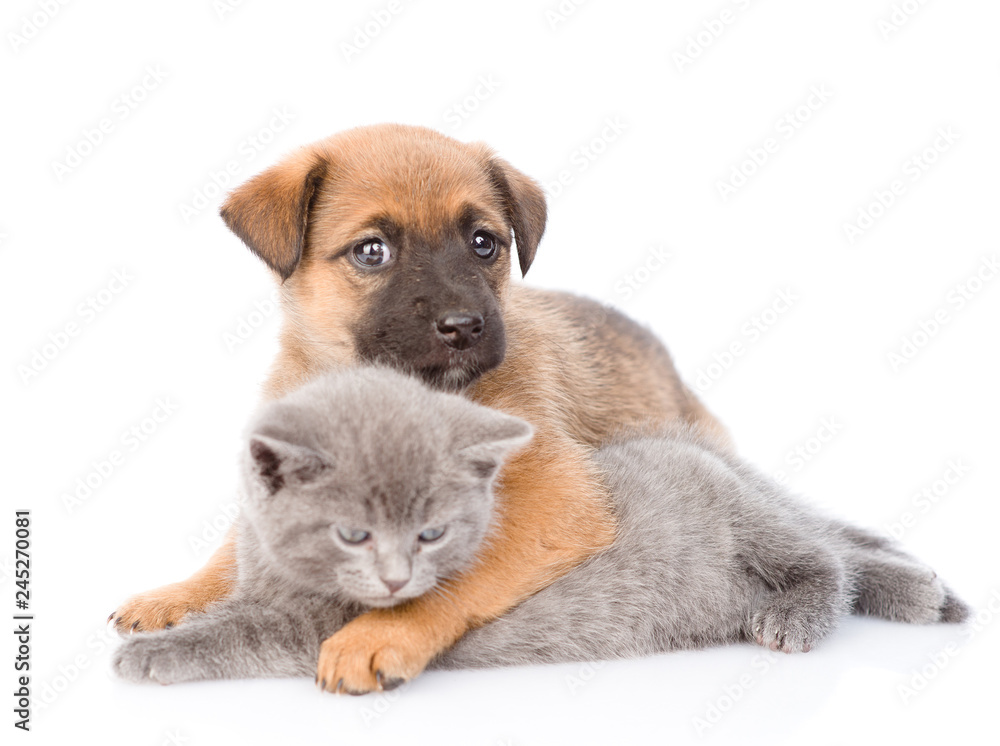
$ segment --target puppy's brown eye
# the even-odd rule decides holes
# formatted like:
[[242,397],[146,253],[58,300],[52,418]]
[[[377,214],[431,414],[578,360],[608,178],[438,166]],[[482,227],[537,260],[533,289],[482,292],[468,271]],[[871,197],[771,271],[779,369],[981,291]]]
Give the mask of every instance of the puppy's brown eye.
[[374,267],[383,265],[389,262],[392,258],[389,247],[381,240],[373,239],[361,243],[354,247],[353,254],[355,261],[360,265],[364,267]]
[[497,244],[494,238],[489,234],[484,231],[476,231],[472,236],[471,246],[475,254],[482,259],[487,259],[491,258],[496,254],[497,248]]

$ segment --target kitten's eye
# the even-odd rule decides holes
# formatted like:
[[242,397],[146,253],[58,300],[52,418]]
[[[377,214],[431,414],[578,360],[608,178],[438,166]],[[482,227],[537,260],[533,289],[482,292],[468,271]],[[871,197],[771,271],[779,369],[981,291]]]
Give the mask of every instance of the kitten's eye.
[[391,261],[392,255],[387,244],[379,239],[370,239],[355,246],[352,253],[356,263],[365,268],[381,266]]
[[440,527],[438,528],[432,528],[426,529],[420,533],[418,537],[421,542],[432,542],[438,540],[445,532],[445,527]]
[[363,530],[346,528],[342,527],[337,527],[337,532],[341,539],[350,544],[359,544],[370,538],[370,533]]
[[474,233],[471,242],[471,247],[476,255],[483,259],[490,259],[497,253],[497,243],[493,236],[484,231],[480,230]]

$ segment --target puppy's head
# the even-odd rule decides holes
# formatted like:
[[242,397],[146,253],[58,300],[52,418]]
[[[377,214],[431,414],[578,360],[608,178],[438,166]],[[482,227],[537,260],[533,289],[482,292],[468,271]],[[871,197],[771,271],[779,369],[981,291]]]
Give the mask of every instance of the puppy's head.
[[546,221],[545,197],[538,185],[480,144],[464,144],[429,129],[397,125],[380,125],[347,131],[303,149],[234,190],[221,210],[227,224],[274,272],[281,281],[289,324],[303,353],[320,362],[378,362],[417,373],[429,383],[444,388],[461,388],[502,361],[506,348],[503,314],[514,239],[522,275],[530,267]]

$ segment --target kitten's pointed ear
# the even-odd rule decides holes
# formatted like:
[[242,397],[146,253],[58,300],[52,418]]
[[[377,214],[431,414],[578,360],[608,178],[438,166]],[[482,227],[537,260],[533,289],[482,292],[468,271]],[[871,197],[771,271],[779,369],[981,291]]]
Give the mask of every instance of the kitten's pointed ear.
[[493,478],[508,456],[528,443],[533,435],[533,428],[528,422],[495,410],[479,407],[475,412],[466,413],[466,426],[457,445],[459,458],[472,469],[476,476],[486,479]]
[[303,256],[309,209],[314,195],[326,172],[326,162],[308,147],[256,175],[235,189],[227,198],[219,212],[229,228],[284,281],[293,273]]
[[288,483],[303,484],[315,480],[331,465],[327,458],[314,449],[267,436],[256,434],[250,438],[248,447],[251,467],[256,475],[272,496]]

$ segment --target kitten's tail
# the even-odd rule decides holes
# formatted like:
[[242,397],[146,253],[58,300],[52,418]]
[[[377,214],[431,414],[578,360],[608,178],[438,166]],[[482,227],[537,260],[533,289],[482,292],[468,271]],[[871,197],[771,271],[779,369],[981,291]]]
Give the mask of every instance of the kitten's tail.
[[970,617],[970,609],[931,569],[900,549],[895,543],[883,536],[846,524],[838,524],[837,529],[847,545],[848,563],[854,579],[855,594],[853,613],[909,623],[961,623]]

